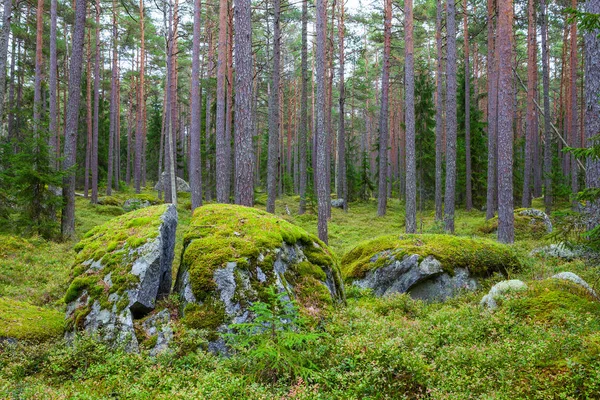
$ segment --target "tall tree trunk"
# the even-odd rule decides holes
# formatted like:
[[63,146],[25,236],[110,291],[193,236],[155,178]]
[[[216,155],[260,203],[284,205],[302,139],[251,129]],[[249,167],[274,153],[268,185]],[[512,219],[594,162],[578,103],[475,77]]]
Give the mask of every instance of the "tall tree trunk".
[[[16,38],[12,40],[11,49],[11,54],[15,55],[11,57],[10,68],[10,79],[8,104],[10,106],[8,114],[8,137],[11,138],[14,136],[15,120],[15,114],[12,108],[14,104],[15,96],[15,83],[19,77],[15,75],[15,71],[16,59],[20,56],[16,50],[18,41]],[[20,18],[20,14],[17,7],[16,18],[16,22],[18,25]],[[5,33],[5,29],[8,29],[7,25],[3,25],[2,34],[3,36]],[[6,84],[6,79],[0,80],[0,87],[2,83]],[[0,105],[0,111],[2,111],[4,106],[4,101]],[[0,122],[2,121],[3,113],[0,113]],[[7,2],[11,2],[13,0],[5,0],[5,7]],[[0,75],[3,73],[0,70]],[[8,36],[7,41],[8,43]]]
[[436,50],[437,58],[436,81],[436,116],[435,145],[435,220],[441,222],[443,218],[442,208],[443,188],[443,140],[443,76],[442,61],[443,57],[442,50],[442,0],[437,0],[436,15]]
[[413,7],[412,0],[405,0],[405,94],[405,98],[406,154],[406,210],[405,223],[406,233],[416,233],[416,165],[415,142],[415,115],[414,92],[415,88],[414,75],[414,51],[413,28]]
[[447,2],[447,63],[446,67],[447,75],[447,96],[446,135],[446,176],[445,199],[445,231],[453,233],[454,231],[455,196],[456,188],[456,162],[457,128],[456,93],[457,92],[456,71],[456,18],[455,2],[452,0]]
[[[211,116],[213,95],[211,90],[207,88],[206,102],[205,131],[206,176],[204,193],[206,201],[210,202],[213,197],[213,191],[212,186],[214,169],[213,164],[212,145],[211,147],[212,114]],[[207,73],[209,80],[213,78],[215,73],[214,62],[214,51],[212,25],[209,21],[209,14],[207,11],[207,20],[206,31],[208,51],[208,64]],[[209,11],[212,7],[208,7]]]
[[174,58],[176,27],[176,21],[172,8],[173,6],[169,0],[168,7],[169,19],[167,31],[167,64],[166,62],[167,77],[165,109],[166,114],[165,119],[166,134],[165,141],[165,165],[166,179],[163,181],[165,190],[165,202],[175,204],[177,203],[177,197],[175,147],[175,133],[174,125],[175,119],[172,115],[176,110],[173,104],[175,101],[175,79]]
[[[12,0],[4,0],[3,9],[3,22],[2,29],[0,33],[0,122],[3,122],[4,110],[4,103],[6,88],[6,65],[8,53],[8,48],[12,15]],[[14,51],[12,51],[11,64],[12,65],[14,57]],[[57,0],[52,0],[54,5]],[[53,16],[57,16],[55,12]],[[56,35],[56,30],[53,31]],[[51,48],[52,50],[52,43]]]
[[[112,64],[111,87],[110,110],[109,143],[108,154],[107,182],[106,193],[110,196],[112,192],[114,170],[114,160],[116,157],[115,150],[118,122],[118,114],[119,110],[118,97],[118,82],[119,76],[118,53],[118,36],[117,13],[117,4],[116,0],[113,0],[112,4],[113,18],[112,35],[113,45]],[[118,185],[118,175],[115,180]]]
[[[599,101],[600,87],[600,29],[584,33],[585,63],[585,70],[584,74],[585,78],[584,88],[585,94],[585,137],[587,141],[586,146],[593,146],[592,138],[598,135],[600,131],[600,105]],[[600,188],[600,160],[588,158],[587,162],[586,173],[586,188]],[[600,225],[600,200],[596,199],[588,204],[586,211],[588,215],[588,228],[591,229]],[[586,12],[596,14],[600,14],[600,0],[586,0]]]
[[[570,90],[569,94],[570,98],[570,107],[571,123],[569,127],[570,135],[570,146],[576,148],[581,146],[578,133],[577,106],[577,21],[571,22],[570,33]],[[578,192],[578,173],[579,169],[577,163],[577,158],[571,155],[571,190],[574,194]],[[576,10],[577,7],[577,0],[572,0],[571,7]],[[578,210],[578,203],[575,199],[573,202],[573,208]]]
[[391,32],[392,4],[391,0],[385,0],[384,7],[384,49],[382,65],[382,81],[381,103],[379,119],[379,177],[378,200],[378,215],[383,217],[386,213],[387,203],[387,174],[388,130],[389,72],[391,41]]
[[269,129],[268,152],[267,179],[267,189],[268,197],[266,209],[270,213],[275,213],[275,202],[277,194],[277,170],[279,158],[279,111],[280,103],[279,92],[280,70],[280,39],[281,35],[280,28],[280,0],[273,0],[274,11],[273,28],[273,59],[272,80],[271,93],[269,99]]
[[232,11],[233,0],[230,0],[228,8],[228,28],[227,51],[227,88],[226,111],[225,134],[226,152],[226,159],[228,176],[227,181],[228,187],[227,191],[228,195],[228,203],[231,199],[231,191],[233,189],[233,175],[235,172],[232,157],[232,134],[233,112],[233,100],[234,96],[233,87],[233,38],[234,34],[233,17],[233,9]]
[[541,0],[540,5],[542,22],[541,27],[542,53],[543,96],[544,116],[544,201],[546,213],[550,213],[552,205],[552,181],[551,177],[552,169],[552,155],[551,132],[549,82],[550,78],[549,73],[548,29],[548,21],[546,4],[546,0]]
[[344,211],[347,211],[348,202],[347,189],[346,158],[346,144],[345,121],[345,112],[344,107],[345,103],[344,66],[345,68],[344,47],[344,38],[345,32],[344,19],[345,5],[343,0],[339,4],[340,10],[338,31],[339,51],[339,115],[338,138],[338,170],[337,175],[338,179],[337,186],[337,192],[338,198],[344,199],[343,206]]
[[535,120],[536,116],[535,111],[535,92],[536,84],[534,71],[537,67],[535,60],[535,52],[537,51],[534,12],[535,7],[534,0],[528,0],[528,28],[527,43],[528,65],[527,72],[528,72],[527,95],[527,115],[526,120],[527,130],[525,138],[525,157],[523,187],[522,199],[521,203],[523,208],[531,207],[533,162],[534,141],[537,134]]
[[487,178],[487,194],[486,219],[494,218],[497,201],[497,179],[496,170],[497,161],[496,157],[497,153],[497,92],[498,88],[497,73],[497,60],[494,53],[495,43],[495,28],[496,0],[488,0],[488,43],[487,66],[488,108],[487,112],[488,118],[488,155]]
[[43,60],[42,56],[43,40],[43,14],[44,0],[38,0],[36,12],[36,40],[35,73],[34,95],[33,114],[33,124],[34,134],[36,138],[40,135],[41,124],[42,102],[42,76]]
[[201,111],[200,90],[200,48],[201,26],[201,0],[194,0],[193,40],[192,59],[191,94],[190,125],[190,154],[189,161],[190,165],[189,172],[189,178],[191,190],[192,212],[198,207],[202,206],[202,187],[201,154],[201,120],[200,115]]
[[327,135],[325,129],[325,46],[326,13],[325,0],[316,0],[316,57],[315,61],[316,67],[316,74],[315,78],[316,82],[317,99],[316,104],[316,127],[315,131],[316,139],[316,162],[315,181],[317,190],[318,206],[318,235],[321,240],[326,243],[328,242],[327,210],[330,201],[327,189],[327,182],[325,178],[328,159],[326,150],[327,142]]
[[246,206],[253,206],[253,164],[254,160],[253,147],[252,91],[253,73],[252,45],[251,34],[252,30],[251,23],[251,0],[234,0],[235,46],[235,58],[236,72],[235,91],[236,95],[235,108],[235,140],[235,203]]
[[83,59],[83,51],[85,31],[86,7],[86,0],[75,0],[75,20],[73,32],[71,59],[69,74],[69,96],[65,121],[65,134],[63,171],[65,171],[65,175],[63,179],[63,207],[61,221],[61,232],[64,239],[70,239],[74,237],[75,233],[75,171],[77,144],[81,76]]
[[91,35],[89,30],[87,36],[87,48],[86,83],[86,117],[87,135],[85,159],[84,192],[84,197],[88,198],[90,183],[91,155],[92,150],[93,128],[92,94],[92,87],[91,80],[92,76],[91,69],[92,64],[91,55]]
[[300,197],[299,214],[304,214],[306,210],[306,200],[307,180],[308,176],[307,171],[307,136],[308,114],[308,89],[307,85],[308,77],[308,70],[307,41],[308,0],[302,0],[302,27],[301,38],[302,42],[301,53],[301,104],[299,134],[299,175],[299,191]]
[[220,0],[219,25],[218,50],[217,67],[217,87],[216,110],[216,188],[217,202],[224,203],[229,203],[230,180],[228,149],[229,143],[226,143],[225,124],[226,101],[225,96],[226,73],[227,57],[227,32],[228,10],[228,0]]
[[[58,137],[59,133],[57,124],[58,116],[57,100],[58,90],[57,75],[58,71],[57,62],[57,0],[51,0],[50,19],[50,60],[49,83],[49,138],[50,166],[54,169],[58,168],[57,160],[58,142]],[[4,67],[0,66],[0,86],[4,87]],[[0,105],[3,101],[3,92],[0,96]],[[1,104],[0,106],[0,118],[2,114]]]
[[140,14],[139,25],[140,23],[140,50],[139,73],[138,103],[135,139],[134,173],[134,185],[136,193],[141,193],[142,171],[143,143],[144,131],[143,133],[144,121],[144,107],[145,103],[144,86],[145,64],[144,12],[144,1],[140,0],[139,4]]
[[99,88],[101,76],[100,75],[100,12],[101,12],[99,3],[96,3],[95,13],[96,11],[95,42],[95,53],[94,76],[93,99],[94,97],[93,112],[93,122],[92,143],[91,156],[92,190],[91,203],[96,204],[98,201],[98,154],[99,132],[99,105],[100,101]]
[[466,185],[466,210],[469,211],[472,209],[472,173],[471,150],[470,112],[470,76],[469,49],[468,13],[467,0],[463,0],[463,20],[464,42],[464,48],[465,86],[465,149]]
[[499,0],[498,19],[498,31],[496,47],[498,63],[498,185],[498,240],[503,243],[514,243],[514,238],[513,189],[513,93],[512,53],[513,49],[513,7],[512,0]]

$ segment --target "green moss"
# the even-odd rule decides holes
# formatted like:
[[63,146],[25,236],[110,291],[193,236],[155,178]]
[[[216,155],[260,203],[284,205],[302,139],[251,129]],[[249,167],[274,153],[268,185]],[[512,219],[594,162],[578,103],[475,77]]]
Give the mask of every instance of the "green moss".
[[[185,252],[182,256],[181,265],[189,271],[193,293],[202,302],[216,288],[213,279],[214,271],[224,267],[227,262],[237,262],[239,268],[247,269],[253,266],[258,266],[266,273],[271,271],[276,257],[269,251],[281,247],[284,242],[290,245],[298,243],[315,245],[304,247],[308,250],[306,255],[310,262],[317,265],[328,266],[335,265],[331,251],[319,240],[302,229],[269,213],[253,208],[221,204],[210,204],[197,209],[192,219],[189,230],[184,239]],[[265,258],[258,262],[260,253]]]
[[[514,210],[514,219],[515,235],[518,240],[527,239],[542,239],[547,233],[546,227],[543,218],[535,216],[522,215],[518,214],[522,211],[527,210],[524,208],[520,208]],[[497,215],[484,223],[478,229],[480,233],[489,234],[497,232],[499,222]]]
[[28,303],[0,297],[0,337],[13,338],[19,340],[38,342],[60,337],[64,331],[64,314],[56,310],[34,306]]
[[[122,294],[138,282],[139,278],[130,273],[133,259],[132,251],[158,235],[158,229],[161,223],[160,216],[166,211],[167,205],[160,205],[140,209],[109,221],[90,230],[75,247],[78,254],[72,269],[73,280],[68,288],[64,299],[66,303],[73,301],[86,289],[92,301],[97,299],[103,308],[110,308],[111,304],[108,300],[108,295],[113,293]],[[103,267],[100,271],[89,270],[89,261],[100,261]],[[116,308],[120,310],[127,306],[129,300],[123,295]],[[102,278],[111,273],[112,286],[109,288]]]
[[532,282],[529,286],[529,290],[515,295],[501,304],[509,312],[521,317],[544,323],[560,323],[573,316],[587,315],[595,320],[600,320],[600,302],[596,301],[585,289],[578,285],[568,281],[556,279],[547,279],[540,281]]
[[99,205],[108,206],[120,206],[121,202],[116,198],[111,196],[104,196],[99,198],[98,199],[98,203]]
[[222,302],[213,300],[209,298],[205,303],[201,305],[193,303],[188,303],[184,309],[184,317],[182,320],[185,325],[194,329],[205,329],[210,331],[214,331],[227,321],[224,307]]
[[[236,289],[233,300],[244,306],[256,300],[265,300],[265,289],[273,284],[275,279],[273,268],[277,255],[275,251],[285,243],[289,245],[302,245],[306,260],[297,264],[290,264],[284,278],[299,291],[293,294],[304,300],[299,304],[310,304],[313,310],[321,311],[332,305],[331,295],[323,283],[327,278],[326,271],[332,271],[338,288],[342,291],[338,263],[330,249],[317,238],[296,226],[271,214],[257,209],[231,205],[215,204],[201,207],[196,210],[192,219],[189,230],[184,239],[185,250],[181,259],[181,267],[188,271],[193,293],[202,306],[188,305],[184,311],[186,325],[196,329],[205,329],[212,330],[224,323],[225,316],[221,300],[215,295],[216,285],[213,278],[216,270],[225,267],[228,262],[237,262],[235,275]],[[242,271],[247,271],[250,282],[249,289],[243,282]],[[268,278],[263,283],[258,280],[258,267]]]
[[[425,234],[427,235],[420,235],[386,236],[360,244],[342,258],[342,271],[345,279],[359,279],[364,277],[368,271],[376,269],[384,265],[388,257],[393,256],[398,259],[410,254],[417,254],[422,258],[433,256],[442,264],[442,268],[451,274],[456,267],[468,268],[473,275],[484,276],[496,271],[504,273],[509,270],[521,268],[521,264],[515,252],[510,246],[504,245],[485,239],[474,239],[449,235]],[[374,255],[385,251],[390,253],[370,262]]]

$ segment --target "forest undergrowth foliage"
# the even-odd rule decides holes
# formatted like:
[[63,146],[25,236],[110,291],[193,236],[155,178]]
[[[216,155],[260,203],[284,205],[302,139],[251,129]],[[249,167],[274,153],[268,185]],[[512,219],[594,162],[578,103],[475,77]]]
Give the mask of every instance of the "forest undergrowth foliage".
[[[538,398],[594,398],[600,390],[600,303],[574,285],[547,279],[560,271],[573,271],[593,285],[600,276],[597,265],[584,259],[564,260],[529,256],[530,249],[551,243],[545,238],[518,240],[513,248],[524,266],[508,277],[526,281],[530,289],[505,298],[493,313],[480,307],[478,302],[494,283],[506,278],[498,274],[482,280],[480,289],[441,303],[426,303],[402,294],[378,299],[369,292],[352,286],[347,287],[348,305],[336,309],[319,324],[304,324],[292,302],[272,288],[266,301],[254,303],[252,311],[259,317],[250,323],[236,325],[224,338],[231,348],[227,356],[207,352],[208,333],[174,323],[175,342],[171,350],[152,358],[144,349],[140,355],[109,347],[87,336],[78,336],[72,345],[64,342],[55,324],[41,336],[30,336],[16,342],[0,342],[0,398],[166,398],[264,399],[283,398],[308,399],[422,398],[443,399],[492,398],[503,399]],[[40,238],[24,239],[5,234],[0,246],[3,263],[0,272],[0,294],[3,310],[15,310],[27,301],[61,318],[61,303],[74,253],[69,245],[56,244]],[[368,235],[375,236],[399,232],[403,219],[394,214],[402,205],[391,201],[388,217],[373,221],[376,202],[350,203],[349,213],[333,209],[331,245],[340,258]],[[464,236],[480,236],[483,211],[457,212],[457,231]],[[287,214],[286,208],[296,210],[297,198],[286,197],[277,202],[276,212],[294,223],[314,229],[314,214]],[[81,209],[77,216],[82,236],[88,224],[110,218],[101,209],[117,206],[100,205]],[[433,215],[429,211],[418,216],[424,232],[436,230]],[[189,223],[189,206],[184,198],[179,207],[183,232]],[[18,316],[2,311],[12,325]],[[29,317],[37,318],[36,308],[27,308]],[[119,202],[129,194],[115,194]],[[18,278],[29,270],[29,280]]]

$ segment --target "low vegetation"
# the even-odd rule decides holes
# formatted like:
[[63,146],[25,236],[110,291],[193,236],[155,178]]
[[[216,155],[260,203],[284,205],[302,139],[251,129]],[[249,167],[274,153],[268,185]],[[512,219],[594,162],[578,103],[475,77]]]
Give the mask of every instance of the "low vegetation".
[[[529,255],[531,249],[548,243],[548,239],[523,238],[510,248],[480,237],[484,212],[458,213],[457,230],[460,236],[439,237],[431,214],[421,215],[423,236],[401,235],[402,219],[392,213],[382,219],[375,218],[376,202],[351,203],[349,213],[334,209],[331,224],[332,232],[348,233],[331,236],[331,257],[340,259],[345,272],[360,273],[370,268],[368,253],[389,249],[445,257],[449,265],[481,264],[504,266],[510,278],[525,280],[529,289],[507,295],[493,312],[482,308],[478,302],[491,286],[506,277],[495,273],[481,280],[481,288],[441,303],[416,301],[404,294],[377,298],[367,291],[348,285],[346,306],[333,309],[319,324],[307,324],[272,292],[253,306],[267,330],[252,323],[236,327],[226,338],[231,350],[227,358],[206,351],[211,335],[207,327],[186,325],[180,320],[173,325],[175,340],[171,350],[152,358],[145,349],[139,354],[130,354],[119,348],[111,348],[87,336],[77,336],[71,345],[63,342],[64,304],[60,301],[67,288],[70,268],[77,256],[70,244],[57,244],[37,238],[25,239],[4,235],[0,247],[0,337],[17,337],[16,343],[0,338],[0,398],[147,398],[350,399],[414,399],[418,398],[447,399],[487,398],[502,399],[541,398],[592,399],[600,392],[600,303],[575,284],[549,278],[560,271],[573,271],[592,285],[600,279],[600,271],[594,261],[584,259],[566,260]],[[247,239],[251,230],[265,245],[283,241],[283,237],[272,238],[265,228],[214,224],[218,206],[205,206],[193,221],[184,199],[178,208],[180,219],[177,248],[180,253],[190,220],[211,232],[238,232]],[[278,215],[311,231],[313,213],[298,217],[295,198],[285,198],[277,204]],[[78,221],[105,221],[109,218],[100,211],[104,205],[85,208],[77,215]],[[174,316],[178,316],[179,298],[165,299]],[[289,238],[301,239],[295,226],[284,222]],[[236,246],[223,250],[220,243],[211,256],[220,260],[218,250],[240,254]],[[295,319],[293,324],[280,325],[281,318]],[[278,219],[265,214],[265,225]],[[238,225],[244,216],[231,214]],[[152,337],[142,348],[152,348]],[[19,278],[30,272],[31,279]],[[261,216],[261,211],[247,210]]]

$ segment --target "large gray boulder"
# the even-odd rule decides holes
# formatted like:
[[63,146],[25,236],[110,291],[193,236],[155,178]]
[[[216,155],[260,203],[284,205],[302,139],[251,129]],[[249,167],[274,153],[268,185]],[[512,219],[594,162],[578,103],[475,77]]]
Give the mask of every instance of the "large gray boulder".
[[89,231],[75,249],[79,252],[73,270],[74,277],[65,297],[67,305],[66,317],[67,321],[67,338],[71,338],[77,330],[96,335],[101,339],[112,344],[120,344],[130,351],[139,349],[134,327],[135,320],[142,318],[154,310],[157,300],[170,294],[172,279],[171,269],[173,260],[177,222],[177,212],[175,206],[166,204],[140,209],[114,219]]
[[478,278],[488,276],[496,272],[503,273],[520,267],[519,259],[510,247],[485,239],[478,239],[446,235],[392,235],[379,238],[359,244],[342,258],[342,269],[346,283],[366,289],[371,289],[376,296],[385,296],[397,293],[408,293],[414,298],[432,301],[441,301],[454,296],[465,290],[471,291],[478,288]]
[[411,297],[426,300],[444,300],[453,296],[463,289],[474,290],[478,287],[477,281],[469,275],[469,271],[465,268],[456,268],[453,276],[443,270],[442,265],[434,256],[428,256],[419,261],[421,257],[417,254],[406,255],[399,259],[389,252],[383,252],[375,255],[370,261],[374,263],[381,257],[388,257],[384,266],[368,272],[363,279],[354,280],[353,284],[358,287],[371,289],[376,296],[384,296],[396,293],[409,293]]
[[520,280],[506,280],[498,283],[493,286],[488,293],[484,296],[480,302],[480,305],[489,309],[495,309],[498,307],[497,300],[505,298],[507,294],[527,290],[528,286],[524,282]]
[[183,254],[174,289],[183,301],[183,323],[194,329],[203,329],[211,332],[210,349],[218,351],[225,349],[215,333],[227,331],[230,324],[248,322],[254,317],[249,308],[254,302],[266,300],[267,288],[274,287],[289,299],[294,299],[305,314],[317,317],[330,310],[332,306],[344,300],[344,293],[338,264],[330,249],[315,237],[302,229],[269,213],[253,208],[223,204],[213,204],[202,207],[195,212],[184,240]]
[[[184,192],[188,193],[192,191],[189,185],[186,181],[179,177],[176,177],[176,180],[177,192]],[[154,188],[154,190],[159,191],[164,191],[165,185],[167,181],[168,177],[167,173],[163,172],[159,180],[156,184]]]

